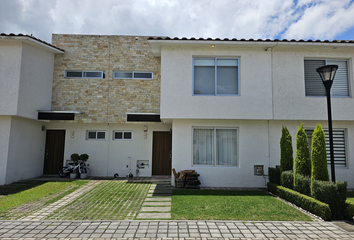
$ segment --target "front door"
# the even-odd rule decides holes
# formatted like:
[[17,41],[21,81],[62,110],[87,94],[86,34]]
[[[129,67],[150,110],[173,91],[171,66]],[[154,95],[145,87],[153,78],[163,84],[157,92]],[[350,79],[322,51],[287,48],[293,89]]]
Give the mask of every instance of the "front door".
[[171,175],[171,166],[172,134],[169,132],[153,132],[153,146],[152,171],[152,175]]
[[63,167],[64,152],[65,140],[65,130],[47,130],[46,137],[45,154],[44,165],[44,169],[43,174],[58,174],[59,170]]

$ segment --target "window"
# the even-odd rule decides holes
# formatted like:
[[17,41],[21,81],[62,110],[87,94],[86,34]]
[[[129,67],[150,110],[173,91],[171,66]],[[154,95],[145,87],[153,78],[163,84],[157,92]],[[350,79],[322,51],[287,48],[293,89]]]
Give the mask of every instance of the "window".
[[72,70],[65,72],[65,77],[68,78],[105,78],[105,73],[102,71],[79,71],[75,70],[71,71]]
[[239,77],[238,66],[239,60],[236,58],[232,59],[218,58],[194,58],[193,61],[194,68],[193,75],[193,95],[239,95]]
[[106,132],[104,131],[87,131],[86,138],[86,140],[105,140],[106,136]]
[[237,129],[215,128],[193,128],[193,165],[199,165],[222,166],[237,166]]
[[132,140],[133,136],[133,132],[131,131],[114,131],[113,134],[113,140]]
[[[333,129],[333,140],[334,158],[335,166],[338,167],[346,167],[346,155],[345,130],[343,129]],[[326,141],[327,165],[330,166],[330,155],[329,136],[329,131],[326,129],[324,129]],[[312,139],[313,129],[309,130],[305,130],[306,134],[307,134],[309,143],[310,151],[311,152]]]
[[123,71],[115,71],[113,72],[113,76],[114,78],[123,79],[153,79],[153,73],[151,72],[145,72]]
[[339,97],[346,97],[350,96],[349,93],[348,61],[346,60],[304,60],[305,82],[305,96],[326,96],[326,91],[321,79],[319,75],[316,71],[317,68],[326,65],[337,65],[339,66],[334,79],[333,84],[331,88],[331,95]]

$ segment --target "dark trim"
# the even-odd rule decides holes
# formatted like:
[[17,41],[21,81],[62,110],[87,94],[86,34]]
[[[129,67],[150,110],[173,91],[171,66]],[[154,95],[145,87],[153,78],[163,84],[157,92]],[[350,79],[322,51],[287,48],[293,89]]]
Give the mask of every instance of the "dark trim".
[[127,121],[130,122],[161,122],[160,115],[152,114],[127,114]]
[[66,113],[48,112],[38,112],[38,120],[74,120],[75,114],[76,113]]

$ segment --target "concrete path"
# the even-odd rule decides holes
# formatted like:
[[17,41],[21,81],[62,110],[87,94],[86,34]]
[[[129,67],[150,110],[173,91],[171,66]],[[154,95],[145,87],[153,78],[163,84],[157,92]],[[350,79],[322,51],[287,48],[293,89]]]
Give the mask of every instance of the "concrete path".
[[171,219],[171,196],[172,190],[170,179],[165,180],[167,181],[160,181],[152,184],[145,199],[141,208],[136,218],[137,219]]
[[156,239],[160,240],[164,239],[175,240],[234,239],[354,239],[354,232],[348,232],[338,227],[330,222],[256,222],[234,221],[168,221],[164,220],[154,221],[151,220],[147,221],[0,221],[0,239],[7,240],[23,239],[40,240],[54,240],[58,239],[65,240],[91,240],[96,239],[104,240],[112,239],[116,240],[123,239],[134,239],[149,240]]

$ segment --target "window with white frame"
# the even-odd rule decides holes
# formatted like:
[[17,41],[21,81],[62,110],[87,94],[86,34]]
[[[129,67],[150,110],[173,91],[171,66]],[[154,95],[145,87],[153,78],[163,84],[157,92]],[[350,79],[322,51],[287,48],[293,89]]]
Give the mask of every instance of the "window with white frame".
[[151,72],[145,72],[127,71],[114,71],[113,74],[113,78],[124,79],[153,79],[153,73]]
[[[333,129],[333,140],[334,154],[334,158],[335,166],[338,167],[346,167],[346,149],[345,130],[343,129]],[[330,166],[330,151],[329,136],[329,132],[327,129],[323,129],[325,134],[326,141],[326,145],[327,161],[328,166]],[[313,129],[306,129],[305,131],[308,137],[309,147],[311,152],[312,139]]]
[[331,95],[335,97],[346,97],[350,96],[349,88],[348,65],[348,61],[343,59],[339,60],[331,59],[326,60],[324,59],[320,60],[304,59],[305,85],[305,96],[326,96],[326,90],[319,75],[316,71],[316,69],[325,65],[338,65],[338,69],[335,75],[331,89]]
[[106,132],[104,131],[96,131],[88,130],[86,133],[86,140],[105,140],[106,138]]
[[193,165],[225,166],[237,166],[237,129],[233,128],[193,128]]
[[239,62],[239,58],[193,58],[193,95],[239,95],[239,67],[238,69]]
[[113,140],[132,140],[133,138],[133,132],[131,131],[114,131],[113,134]]
[[102,71],[90,71],[72,70],[66,70],[65,73],[65,77],[68,78],[105,78],[105,73]]

